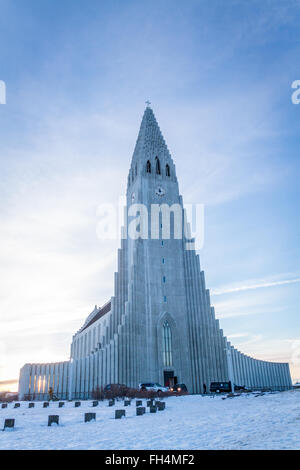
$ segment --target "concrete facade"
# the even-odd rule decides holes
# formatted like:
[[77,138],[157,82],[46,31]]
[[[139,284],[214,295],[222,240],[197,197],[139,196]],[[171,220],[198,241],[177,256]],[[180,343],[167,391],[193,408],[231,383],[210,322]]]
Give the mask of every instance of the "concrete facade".
[[[89,398],[93,390],[109,383],[122,383],[135,388],[139,383],[151,381],[163,384],[169,375],[186,384],[190,393],[201,393],[205,383],[208,390],[210,382],[227,380],[233,375],[236,384],[260,388],[286,389],[292,387],[288,363],[275,364],[257,360],[244,355],[230,345],[219,326],[201,268],[199,258],[194,249],[187,249],[187,243],[194,242],[184,230],[185,214],[177,180],[175,166],[151,108],[147,107],[143,117],[128,176],[126,222],[122,234],[121,247],[118,251],[118,267],[114,281],[114,296],[101,308],[95,307],[79,331],[73,336],[70,361],[56,364],[27,364],[21,369],[19,391],[21,400],[26,394],[42,398],[51,385],[59,396]],[[181,227],[175,214],[171,213],[171,238],[167,236],[168,217],[161,214],[164,209],[175,204],[182,210]],[[132,227],[141,235],[132,237]],[[142,206],[148,209],[147,217],[142,212]],[[152,204],[158,212],[151,212]]]

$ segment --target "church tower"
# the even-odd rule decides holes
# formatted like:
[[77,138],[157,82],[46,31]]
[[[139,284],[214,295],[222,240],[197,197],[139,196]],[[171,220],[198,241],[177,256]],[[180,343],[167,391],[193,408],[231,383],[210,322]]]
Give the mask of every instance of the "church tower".
[[185,383],[190,393],[200,393],[204,391],[204,383],[208,391],[211,382],[231,381],[236,384],[251,387],[283,390],[292,387],[288,363],[274,363],[253,359],[234,348],[227,340],[219,326],[201,268],[199,258],[193,246],[179,189],[174,163],[151,108],[147,106],[144,113],[132,159],[128,177],[126,215],[118,257],[118,268],[114,278],[114,294],[108,302],[100,308],[96,307],[86,319],[79,331],[73,336],[70,361],[46,364],[25,364],[21,370],[19,386],[20,400],[27,395],[32,399],[46,399],[50,386],[59,398],[91,398],[94,390],[109,384],[123,384],[136,388],[142,382],[154,382],[162,384]]
[[[225,341],[214,317],[214,313],[210,305],[209,292],[205,289],[204,274],[200,269],[199,259],[194,250],[186,250],[187,241],[184,232],[184,215],[182,197],[180,196],[175,166],[151,108],[147,106],[142,121],[129,172],[127,192],[128,223],[127,232],[128,260],[128,275],[132,283],[131,295],[128,299],[132,313],[135,317],[134,323],[138,330],[137,342],[138,381],[153,381],[166,384],[170,379],[185,383],[192,392],[201,392],[203,384],[215,380],[224,380],[228,377]],[[133,240],[129,230],[131,219],[130,214],[140,205],[147,208],[147,214],[139,218],[141,233],[139,238]]]

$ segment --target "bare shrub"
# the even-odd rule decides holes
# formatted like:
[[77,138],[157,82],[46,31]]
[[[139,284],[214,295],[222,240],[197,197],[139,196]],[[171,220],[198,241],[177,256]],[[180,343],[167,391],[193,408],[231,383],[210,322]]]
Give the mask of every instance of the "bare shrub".
[[93,390],[91,394],[92,395],[92,399],[97,400],[101,400],[102,402],[105,398],[105,393],[102,386],[101,388],[98,386]]
[[[176,391],[175,395],[178,396],[183,396],[188,395],[188,392],[186,391],[179,391],[181,392],[177,391]],[[174,393],[173,394],[174,396]]]
[[129,388],[127,392],[127,397],[129,398],[146,399],[150,400],[159,397],[167,397],[172,395],[172,392],[158,392],[151,390],[142,390],[133,388]]
[[110,399],[123,398],[127,396],[128,387],[124,386],[126,385],[115,384],[111,384],[109,390],[104,390],[105,396],[106,399]]

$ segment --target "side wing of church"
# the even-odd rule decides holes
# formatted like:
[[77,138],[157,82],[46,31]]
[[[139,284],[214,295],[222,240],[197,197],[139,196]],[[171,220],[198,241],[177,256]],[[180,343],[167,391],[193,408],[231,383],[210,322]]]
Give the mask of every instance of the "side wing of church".
[[[203,393],[204,383],[208,390],[211,382],[232,380],[237,385],[282,390],[291,388],[291,378],[288,363],[275,363],[258,360],[243,354],[229,343],[221,330],[210,300],[209,291],[206,287],[204,273],[200,267],[199,255],[191,247],[194,241],[185,230],[185,214],[177,180],[175,166],[151,108],[147,106],[142,121],[129,172],[127,191],[127,217],[118,254],[118,269],[115,275],[114,294],[104,306],[95,308],[78,332],[73,336],[70,361],[47,364],[25,364],[20,372],[19,399],[46,399],[50,386],[59,398],[91,398],[93,390],[108,384],[119,383],[136,388],[142,382],[156,382],[162,384],[173,382],[185,383],[190,393]],[[171,233],[168,237],[167,223],[171,219]],[[178,209],[181,214],[175,225],[175,213]]]

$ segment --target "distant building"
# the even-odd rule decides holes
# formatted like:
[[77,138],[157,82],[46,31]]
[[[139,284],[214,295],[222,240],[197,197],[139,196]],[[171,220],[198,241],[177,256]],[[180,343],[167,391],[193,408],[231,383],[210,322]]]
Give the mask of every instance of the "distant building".
[[[254,359],[238,351],[227,340],[219,326],[201,268],[199,257],[191,247],[194,241],[184,229],[184,211],[175,222],[175,209],[170,218],[172,222],[170,239],[164,232],[166,221],[163,217],[163,210],[176,204],[176,209],[183,210],[182,198],[179,192],[175,166],[151,108],[146,106],[128,175],[127,200],[128,217],[118,255],[118,270],[115,274],[114,294],[108,302],[100,308],[96,307],[73,338],[71,349],[71,361],[47,364],[25,364],[21,370],[19,387],[20,399],[27,397],[45,398],[51,386],[57,396],[88,398],[95,389],[110,383],[120,383],[135,388],[140,383],[150,381],[165,384],[176,382],[185,383],[191,393],[201,393],[205,383],[208,391],[210,382],[230,380],[239,385],[285,390],[292,386],[288,363],[273,363]],[[148,215],[137,220],[133,215],[133,208],[148,208]],[[154,231],[151,217],[152,204],[159,210]],[[136,232],[141,232],[139,237],[131,236],[132,220],[136,222]]]

